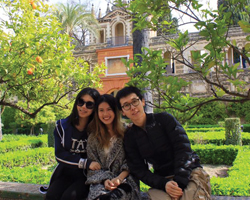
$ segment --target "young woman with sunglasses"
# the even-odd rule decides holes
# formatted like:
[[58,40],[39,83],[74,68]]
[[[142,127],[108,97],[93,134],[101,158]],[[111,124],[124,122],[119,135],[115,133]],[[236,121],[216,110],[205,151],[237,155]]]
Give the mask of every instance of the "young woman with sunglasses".
[[101,169],[96,171],[92,170],[88,171],[86,184],[90,184],[90,191],[87,199],[90,200],[135,200],[141,199],[138,186],[129,173],[127,164],[125,158],[125,153],[123,147],[123,141],[124,129],[120,119],[120,114],[117,109],[115,99],[112,95],[104,94],[97,101],[95,106],[96,108],[95,116],[89,127],[91,133],[88,140],[87,147],[88,158],[101,164]]
[[58,120],[56,126],[54,133],[55,143],[55,156],[58,164],[51,178],[50,183],[48,188],[43,187],[39,188],[42,193],[46,193],[46,200],[81,200],[87,197],[89,188],[85,185],[86,177],[86,169],[96,170],[100,169],[100,163],[87,159],[86,148],[88,134],[86,129],[89,123],[93,118],[94,114],[94,106],[96,101],[100,95],[98,91],[92,88],[85,88],[77,95],[71,114],[65,119]]

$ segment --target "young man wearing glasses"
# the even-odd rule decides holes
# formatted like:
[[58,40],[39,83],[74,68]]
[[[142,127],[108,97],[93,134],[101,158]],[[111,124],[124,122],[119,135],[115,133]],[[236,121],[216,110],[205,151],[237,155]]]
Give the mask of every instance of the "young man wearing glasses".
[[[191,150],[190,143],[185,131],[177,120],[171,115],[165,112],[154,114],[148,114],[144,112],[145,102],[139,89],[135,87],[130,86],[124,88],[118,92],[116,98],[118,107],[122,112],[122,114],[130,119],[134,124],[126,131],[124,138],[124,146],[127,160],[130,171],[135,177],[151,187],[148,192],[152,200],[179,200],[210,199],[211,189],[209,176],[202,168],[199,162],[199,157]],[[153,164],[154,172],[151,172],[148,167],[148,163]]]

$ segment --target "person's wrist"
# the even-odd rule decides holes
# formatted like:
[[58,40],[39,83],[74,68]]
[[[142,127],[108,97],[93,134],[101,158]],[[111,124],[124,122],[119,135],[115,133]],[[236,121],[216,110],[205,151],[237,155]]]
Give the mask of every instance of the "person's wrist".
[[125,179],[119,176],[117,176],[117,179],[121,182]]

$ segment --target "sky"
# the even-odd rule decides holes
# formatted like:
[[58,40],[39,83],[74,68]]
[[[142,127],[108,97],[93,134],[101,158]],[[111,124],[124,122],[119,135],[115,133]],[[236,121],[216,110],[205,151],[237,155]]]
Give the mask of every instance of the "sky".
[[[65,3],[69,2],[69,3],[73,1],[77,3],[87,3],[88,8],[91,9],[92,5],[91,7],[92,3],[94,6],[96,16],[98,16],[99,10],[100,7],[101,9],[102,16],[105,14],[107,6],[107,3],[113,0],[49,0],[49,4],[55,4],[60,2],[61,3]],[[214,1],[210,4],[211,1],[209,0],[199,0],[203,5],[202,9],[210,7],[208,8],[216,9],[217,7],[217,1],[213,0]],[[193,26],[189,24],[190,25],[181,26],[179,30],[184,31],[188,29],[189,32],[197,32],[197,29]],[[184,17],[184,19],[183,23],[185,23],[191,21],[188,17]],[[178,19],[182,18],[182,16],[179,16],[174,14],[172,15]],[[179,24],[181,23],[183,22],[179,22]]]
[[109,0],[48,0],[49,4],[63,3],[67,3],[67,2],[71,3],[73,1],[77,3],[86,4],[87,4],[87,6],[91,9],[92,6],[91,6],[93,3],[96,12],[100,11],[99,10],[100,7],[101,9],[101,13],[103,13],[104,14],[106,10],[107,6],[107,4]]
[[[99,10],[100,7],[101,9],[102,16],[105,14],[107,6],[107,3],[113,0],[47,0],[48,2],[48,4],[65,3],[69,2],[70,3],[73,1],[77,3],[87,4],[87,9],[88,7],[90,11],[93,3],[95,11],[96,16],[98,16]],[[209,4],[210,0],[198,0],[204,5],[203,8],[207,8],[209,7],[213,9],[216,9],[217,7],[217,1],[213,0],[213,3]],[[184,31],[188,29],[189,32],[197,32],[197,30],[191,25],[181,26],[179,30]],[[187,22],[191,20],[187,17],[186,16],[184,22]],[[181,17],[174,14],[173,13],[174,17],[180,18]],[[0,12],[0,17],[3,18],[3,16],[1,16],[1,10]],[[181,23],[183,22],[179,22],[179,24]]]

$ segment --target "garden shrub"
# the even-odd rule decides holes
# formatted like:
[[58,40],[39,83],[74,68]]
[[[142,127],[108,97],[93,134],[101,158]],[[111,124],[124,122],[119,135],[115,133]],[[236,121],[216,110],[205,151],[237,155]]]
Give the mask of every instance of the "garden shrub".
[[250,196],[250,181],[249,177],[250,171],[250,148],[248,147],[243,147],[239,148],[238,154],[234,162],[233,161],[233,166],[229,169],[228,174],[229,176],[225,178],[216,177],[212,177],[211,179],[212,193],[214,195],[235,196]]
[[225,122],[223,121],[219,121],[218,124],[220,127],[225,127]]
[[219,127],[219,125],[217,124],[213,125],[207,124],[200,124],[194,125],[196,124],[192,124],[188,125],[188,128],[212,128]]
[[196,152],[200,158],[202,164],[219,164],[232,165],[232,164],[236,157],[238,152],[238,148],[237,147],[232,145],[222,146],[218,146],[210,144],[206,145],[192,145],[192,150]]
[[210,128],[186,128],[185,130],[188,132],[214,132],[219,131],[223,131],[226,129],[223,127],[212,127]]
[[206,124],[213,125],[217,125],[218,127],[218,121],[224,121],[225,118],[229,116],[227,115],[226,110],[226,105],[222,102],[212,102],[201,107],[201,108],[197,113],[197,115],[202,115],[202,118],[199,119],[199,121],[195,120],[192,119],[188,121],[188,123],[193,124],[202,124],[202,125]]
[[245,118],[244,119],[248,124],[250,121],[250,111],[249,113],[250,107],[250,101],[246,101],[248,102],[240,103],[228,103],[227,109],[230,117],[230,115],[232,116],[236,116],[241,118]]
[[25,183],[36,184],[40,184],[44,185],[49,183],[50,178],[52,174],[52,172],[48,171],[45,167],[45,169],[40,166],[30,165],[31,166],[19,167],[8,168],[6,167],[0,167],[0,173],[1,181],[4,182],[16,182]]
[[14,135],[11,135],[7,141],[6,139],[6,135],[4,135],[4,140],[0,142],[0,153],[4,153],[12,151],[21,150],[27,150],[31,148],[44,147],[48,146],[47,145],[47,138],[45,135],[43,136],[38,137],[34,136],[27,137],[22,138],[18,136],[16,137],[20,139],[18,140],[9,141],[9,139],[14,137]]
[[194,145],[195,144],[209,144],[224,145],[225,143],[225,132],[223,131],[219,131],[221,132],[187,132],[188,138],[189,136],[190,143]]
[[0,144],[4,142],[11,142],[20,140],[25,139],[31,139],[31,136],[25,135],[23,135],[19,134],[21,135],[11,134],[3,134],[3,137],[1,141],[0,140]]
[[36,165],[41,165],[39,166],[50,164],[55,160],[53,148],[44,147],[44,148],[29,149],[26,151],[18,151],[5,153],[0,155],[0,167],[4,167],[11,168],[20,166],[25,167],[23,166]]
[[3,113],[1,114],[1,118],[3,125],[4,123],[3,130],[3,134],[11,134],[15,133],[16,125],[14,118],[15,117],[16,109],[15,109],[11,107],[7,107],[7,105],[4,109]]
[[240,145],[241,147],[242,143],[241,132],[241,128],[240,119],[238,118],[226,118],[225,121],[225,139],[226,139],[225,143],[227,144]]
[[250,134],[250,124],[244,124],[243,127],[243,132],[249,132]]
[[54,147],[54,136],[55,122],[49,122],[48,124],[47,122],[47,127],[46,131],[48,135],[48,146],[50,147]]

